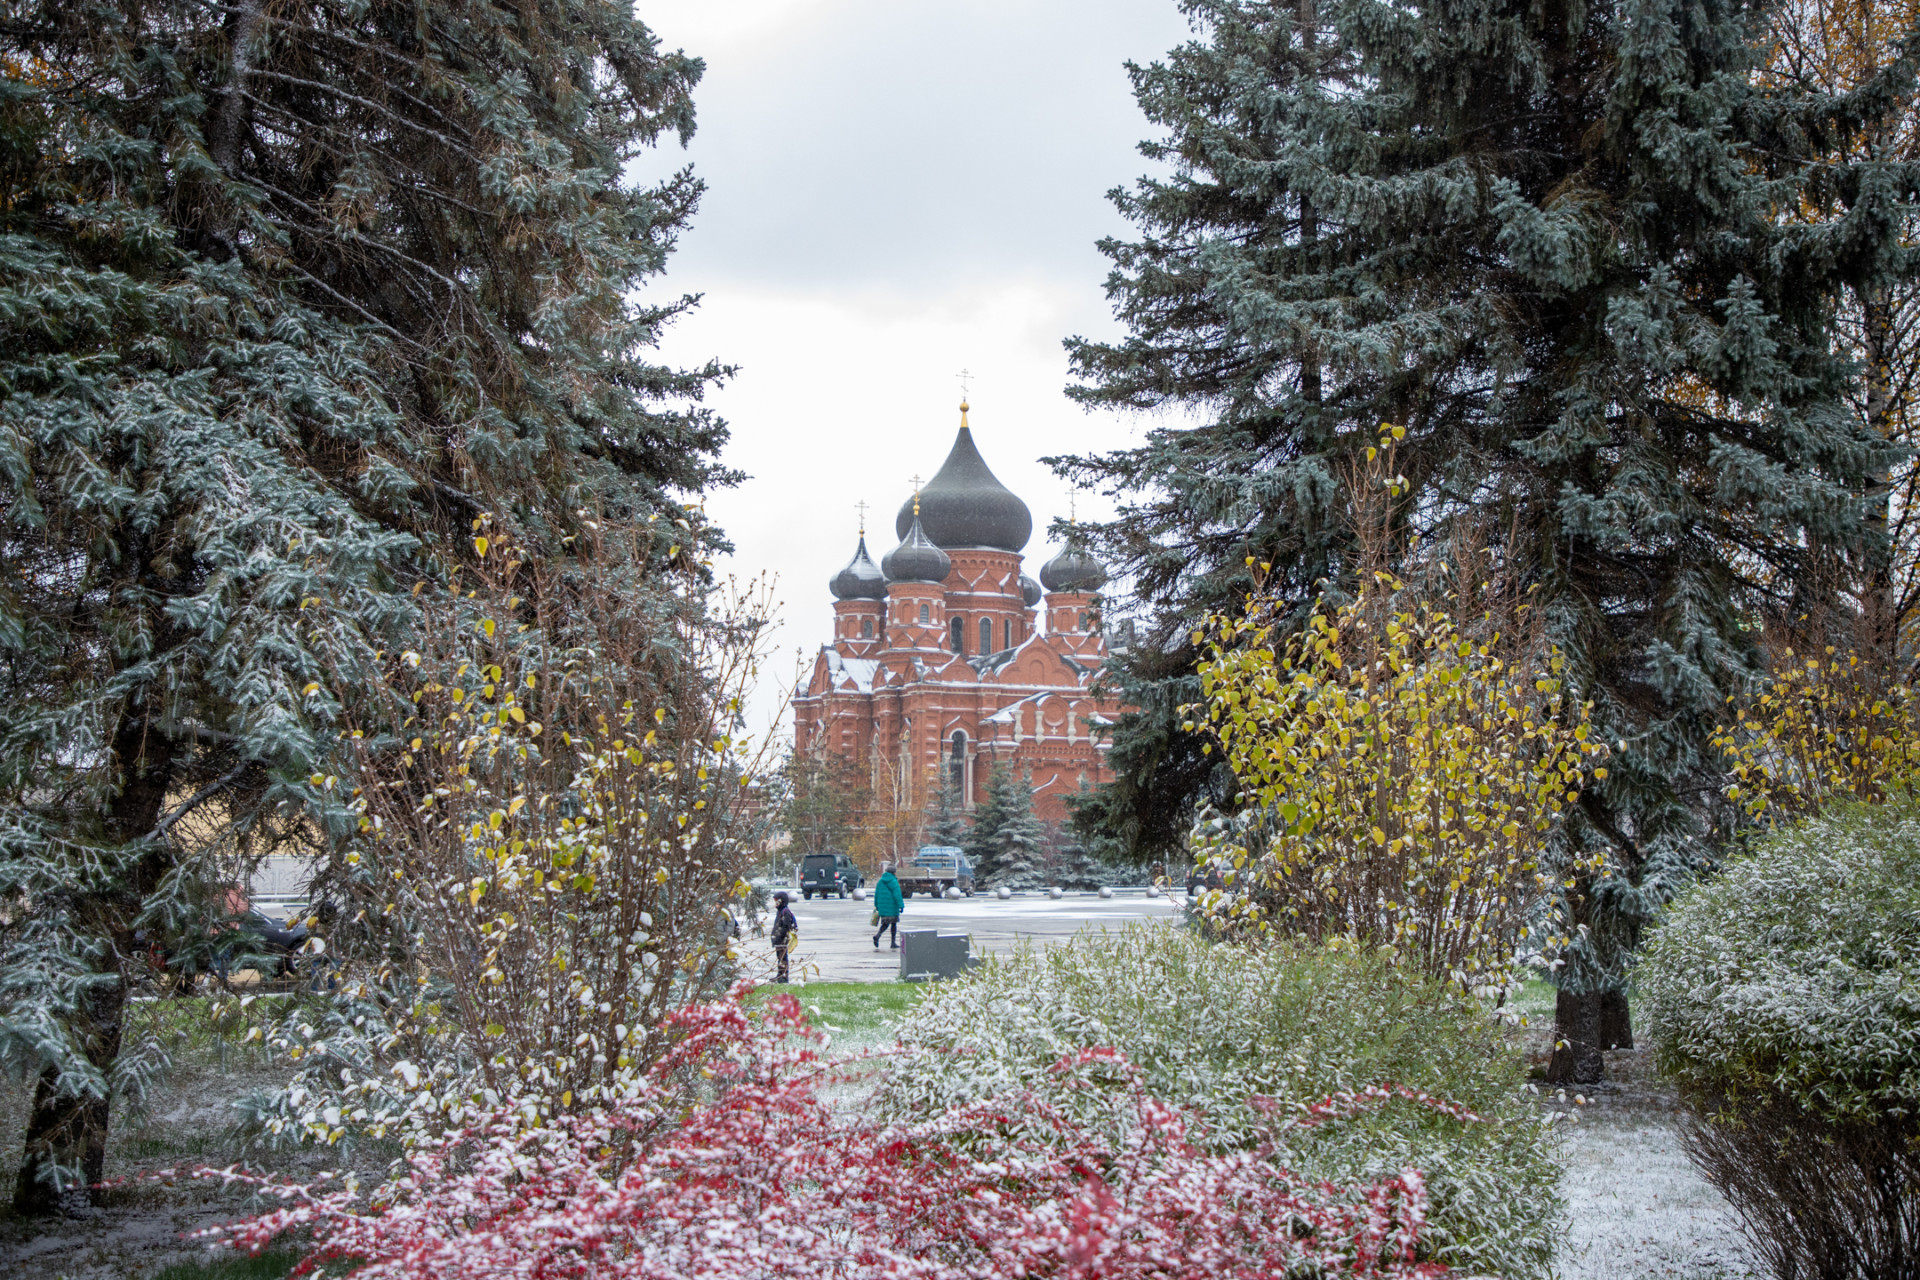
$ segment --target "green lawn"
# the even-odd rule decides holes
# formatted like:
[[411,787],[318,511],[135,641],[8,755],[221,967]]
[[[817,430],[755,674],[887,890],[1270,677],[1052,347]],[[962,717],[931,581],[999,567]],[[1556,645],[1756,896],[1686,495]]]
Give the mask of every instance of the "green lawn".
[[1513,1007],[1526,1016],[1531,1024],[1544,1019],[1549,1022],[1554,1018],[1556,990],[1550,982],[1539,978],[1531,978],[1526,980],[1520,993],[1513,1001]]
[[154,1280],[282,1280],[290,1274],[300,1255],[292,1251],[279,1250],[265,1252],[254,1257],[226,1256],[203,1263],[191,1262],[174,1264],[161,1271]]
[[761,1000],[782,989],[797,997],[815,1025],[831,1029],[836,1047],[847,1048],[891,1040],[890,1028],[903,1015],[916,1005],[928,984],[899,982],[843,983],[812,983],[784,988],[770,984],[756,989],[754,999]]

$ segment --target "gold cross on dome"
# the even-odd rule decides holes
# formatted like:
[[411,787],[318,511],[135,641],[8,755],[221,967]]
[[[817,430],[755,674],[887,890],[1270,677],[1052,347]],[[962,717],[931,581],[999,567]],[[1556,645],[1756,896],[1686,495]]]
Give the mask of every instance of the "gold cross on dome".
[[912,482],[914,491],[913,508],[915,517],[918,518],[920,505],[919,498],[919,493],[922,482],[920,478],[916,472],[912,478]]
[[963,368],[956,376],[962,387],[963,399],[969,399],[970,384],[974,377],[969,370]]
[[865,517],[870,505],[863,500],[859,500],[854,505],[859,513],[859,532],[863,538],[865,531]]

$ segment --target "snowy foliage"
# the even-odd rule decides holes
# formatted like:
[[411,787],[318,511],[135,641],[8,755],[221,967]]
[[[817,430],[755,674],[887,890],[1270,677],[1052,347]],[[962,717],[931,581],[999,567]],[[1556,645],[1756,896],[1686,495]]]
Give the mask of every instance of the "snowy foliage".
[[1030,771],[1016,774],[1008,767],[1000,771],[993,784],[1001,789],[1000,820],[991,838],[993,872],[988,881],[994,886],[1020,891],[1042,887],[1048,882],[1043,865],[1046,830],[1033,811],[1034,793]]
[[1049,879],[1052,883],[1069,890],[1095,890],[1108,881],[1110,873],[1105,871],[1084,843],[1074,840],[1060,846],[1050,871]]
[[1275,1135],[1276,1158],[1289,1167],[1340,1183],[1378,1179],[1405,1165],[1424,1170],[1432,1198],[1433,1256],[1459,1271],[1521,1279],[1547,1275],[1560,1224],[1554,1142],[1523,1094],[1523,1064],[1490,1017],[1446,988],[1368,956],[1210,943],[1179,929],[1133,929],[1105,939],[996,956],[973,976],[939,986],[901,1026],[902,1055],[894,1063],[880,1101],[890,1118],[926,1122],[987,1097],[1026,1089],[1117,1142],[1126,1102],[1120,1089],[1062,1088],[1052,1064],[1082,1049],[1108,1045],[1127,1055],[1147,1091],[1195,1115],[1197,1142],[1218,1153],[1258,1147],[1272,1116],[1303,1116],[1322,1098],[1393,1083],[1470,1106],[1482,1121],[1468,1125],[1427,1108],[1394,1101],[1352,1123],[1327,1129],[1290,1127]]
[[759,810],[741,802],[767,756],[734,730],[759,660],[769,602],[763,593],[732,598],[705,590],[698,574],[667,575],[685,593],[680,611],[660,611],[665,592],[634,598],[592,584],[593,576],[532,566],[497,532],[477,535],[479,560],[427,614],[438,621],[391,663],[388,715],[351,718],[342,787],[358,829],[318,871],[314,885],[336,918],[318,929],[326,944],[326,998],[300,1002],[260,1031],[296,1068],[292,1084],[262,1119],[268,1132],[334,1143],[354,1132],[415,1143],[506,1105],[530,1123],[617,1097],[664,1048],[664,1017],[690,999],[722,993],[735,974],[732,906],[745,898]]
[[[343,1264],[360,1280],[473,1280],[526,1276],[637,1280],[767,1280],[865,1276],[947,1280],[1266,1280],[1271,1276],[1438,1277],[1425,1231],[1425,1183],[1417,1169],[1400,1167],[1338,1185],[1288,1170],[1280,1157],[1287,1134],[1336,1131],[1390,1105],[1435,1113],[1466,1127],[1479,1123],[1465,1108],[1408,1091],[1355,1092],[1261,1123],[1241,1150],[1210,1152],[1191,1143],[1187,1115],[1153,1096],[1121,1053],[1072,1047],[1045,1068],[1046,1089],[976,1094],[936,1117],[874,1124],[820,1094],[840,1074],[821,1058],[793,997],[775,996],[759,1026],[743,1010],[735,995],[671,1015],[672,1049],[607,1106],[531,1131],[510,1117],[486,1117],[412,1154],[400,1178],[374,1189],[328,1182],[298,1187],[231,1171],[196,1174],[258,1188],[284,1207],[208,1234],[254,1251],[289,1233],[310,1233],[309,1264]],[[1086,1092],[1111,1101],[1097,1126],[1060,1101]]]
[[1908,806],[1850,806],[1809,819],[1765,838],[1746,856],[1678,900],[1648,944],[1637,973],[1641,1024],[1651,1037],[1662,1069],[1705,1104],[1746,1093],[1777,1094],[1832,1122],[1920,1114],[1920,811]]
[[1832,588],[1822,557],[1866,551],[1886,535],[1870,499],[1899,467],[1897,451],[1848,405],[1875,371],[1838,329],[1844,300],[1905,288],[1915,205],[1912,162],[1885,142],[1909,134],[1917,62],[1904,53],[1856,88],[1761,76],[1770,7],[1725,0],[1538,6],[1506,0],[1191,0],[1192,38],[1131,72],[1154,158],[1168,167],[1114,196],[1133,233],[1103,243],[1122,338],[1070,342],[1075,398],[1091,407],[1156,411],[1123,448],[1057,461],[1076,481],[1115,493],[1115,517],[1089,533],[1159,625],[1124,658],[1126,701],[1143,709],[1115,726],[1111,757],[1121,781],[1089,816],[1129,845],[1221,794],[1193,736],[1167,711],[1200,655],[1182,640],[1201,617],[1233,610],[1253,583],[1246,557],[1271,564],[1270,589],[1301,612],[1323,582],[1357,582],[1346,470],[1383,420],[1404,423],[1407,493],[1395,512],[1400,548],[1432,540],[1456,515],[1481,522],[1538,601],[1569,664],[1565,680],[1615,754],[1570,821],[1588,850],[1609,850],[1623,873],[1577,885],[1567,982],[1583,990],[1618,983],[1622,958],[1699,856],[1702,802],[1721,782],[1708,736],[1725,702],[1756,673],[1755,610],[1814,603]]
[[[1523,938],[1576,869],[1552,854],[1566,813],[1588,782],[1609,776],[1588,722],[1590,708],[1564,692],[1565,656],[1541,638],[1524,602],[1496,599],[1481,609],[1483,558],[1462,542],[1463,566],[1442,555],[1429,570],[1440,584],[1412,587],[1385,569],[1383,554],[1353,597],[1323,589],[1304,627],[1294,631],[1287,602],[1262,592],[1250,594],[1239,612],[1215,616],[1193,639],[1207,644],[1199,675],[1206,701],[1188,709],[1227,761],[1240,788],[1233,819],[1207,817],[1195,825],[1195,854],[1222,872],[1227,887],[1202,899],[1208,920],[1234,936],[1298,934],[1317,942],[1344,937],[1363,947],[1389,946],[1426,972],[1475,991],[1506,985]],[[1403,427],[1384,428],[1353,480],[1365,489],[1363,539],[1377,545],[1389,542],[1386,504],[1405,491],[1396,456]],[[1590,857],[1579,870],[1598,874],[1604,864]]]
[[1712,742],[1726,757],[1730,779],[1725,794],[1752,818],[1772,824],[1802,817],[1837,799],[1875,803],[1920,800],[1920,703],[1911,687],[1891,678],[1886,665],[1828,646],[1824,653],[1798,653],[1789,647],[1778,655],[1766,680],[1750,696],[1735,703],[1731,722],[1721,724]]
[[[302,692],[334,670],[341,695],[378,680],[378,655],[409,616],[409,588],[461,561],[468,521],[487,510],[508,514],[547,555],[569,554],[597,520],[668,525],[697,491],[733,477],[714,460],[727,431],[700,399],[725,368],[672,369],[648,355],[691,298],[644,299],[699,200],[700,184],[684,169],[651,183],[629,180],[635,157],[660,140],[690,133],[698,60],[664,51],[628,7],[561,0],[419,8],[331,0],[295,5],[20,0],[0,28],[0,537],[0,1066],[38,1080],[20,1206],[44,1211],[59,1169],[98,1175],[112,1098],[138,1096],[160,1054],[153,1043],[121,1055],[124,1004],[152,953],[200,961],[227,917],[219,895],[276,841],[321,843],[341,830],[338,798],[308,779],[332,776],[330,704]],[[661,536],[688,563],[723,539]]]
[[1639,972],[1642,1018],[1662,1069],[1678,1081],[1691,1113],[1683,1127],[1689,1156],[1740,1211],[1758,1251],[1776,1276],[1910,1276],[1920,1251],[1920,811],[1910,805],[1838,807],[1768,835],[1754,852],[1679,900],[1646,949]]

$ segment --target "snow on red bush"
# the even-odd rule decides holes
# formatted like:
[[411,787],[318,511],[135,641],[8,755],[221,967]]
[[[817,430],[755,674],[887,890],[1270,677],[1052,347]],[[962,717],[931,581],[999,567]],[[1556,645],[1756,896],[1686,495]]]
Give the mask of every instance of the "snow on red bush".
[[[291,1232],[312,1242],[298,1275],[323,1267],[364,1280],[439,1280],[523,1277],[527,1280],[768,1280],[861,1277],[1237,1280],[1309,1272],[1342,1277],[1432,1277],[1445,1269],[1418,1257],[1426,1204],[1422,1175],[1412,1169],[1374,1183],[1344,1187],[1306,1180],[1279,1165],[1269,1144],[1231,1155],[1206,1155],[1189,1142],[1185,1116],[1139,1089],[1129,1063],[1114,1051],[1092,1050],[1063,1059],[1056,1069],[1070,1082],[1118,1084],[1126,1137],[1117,1143],[1067,1119],[1029,1093],[987,1100],[928,1121],[880,1127],[819,1092],[863,1061],[827,1062],[795,999],[779,994],[757,1019],[741,1006],[744,986],[723,1001],[679,1010],[669,1021],[678,1042],[668,1056],[632,1082],[624,1107],[528,1131],[505,1114],[416,1151],[400,1177],[367,1196],[334,1181],[304,1187],[228,1170],[193,1175],[249,1185],[282,1201],[274,1211],[206,1233],[252,1252]],[[1383,1087],[1334,1099],[1291,1123],[1327,1123],[1398,1096],[1444,1108],[1425,1096]]]

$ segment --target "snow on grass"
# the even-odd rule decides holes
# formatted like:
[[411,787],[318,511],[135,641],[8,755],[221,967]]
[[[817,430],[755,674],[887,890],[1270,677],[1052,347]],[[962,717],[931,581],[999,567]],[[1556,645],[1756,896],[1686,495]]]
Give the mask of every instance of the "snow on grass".
[[1680,1144],[1672,1096],[1661,1084],[1641,1081],[1641,1053],[1608,1053],[1608,1076],[1620,1082],[1600,1095],[1565,1133],[1567,1172],[1562,1191],[1568,1203],[1570,1231],[1559,1255],[1563,1280],[1733,1280],[1764,1275],[1748,1250],[1739,1219],[1724,1197],[1691,1166]]

